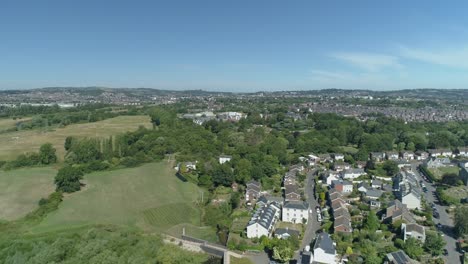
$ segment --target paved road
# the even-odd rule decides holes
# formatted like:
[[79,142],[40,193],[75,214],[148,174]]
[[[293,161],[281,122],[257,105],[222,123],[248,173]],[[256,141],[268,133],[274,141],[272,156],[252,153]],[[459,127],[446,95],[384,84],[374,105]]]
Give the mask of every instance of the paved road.
[[[435,194],[435,187],[430,183],[425,182],[428,191],[425,194],[425,198],[430,204],[434,203],[436,208],[440,215],[438,219],[434,217],[434,223],[436,224],[440,223],[442,226],[441,232],[442,231],[444,235],[444,239],[447,243],[446,248],[449,254],[448,256],[443,256],[446,263],[452,264],[453,263],[461,263],[460,258],[460,253],[456,249],[456,241],[455,236],[453,231],[454,225],[453,221],[448,213],[446,212],[447,206],[443,206],[439,204]],[[418,163],[414,163],[412,169],[418,177],[418,178],[422,180],[422,177],[417,169]]]
[[[309,219],[304,232],[303,238],[301,244],[300,250],[303,250],[306,246],[311,244],[311,243],[315,238],[316,231],[320,228],[320,224],[317,220],[317,216],[316,213],[315,208],[318,204],[318,203],[314,196],[314,178],[317,171],[316,169],[312,169],[307,175],[305,184],[304,188],[304,192],[306,197],[306,201],[309,203],[309,207],[312,212],[309,212]],[[296,252],[296,260],[299,256],[299,252]]]

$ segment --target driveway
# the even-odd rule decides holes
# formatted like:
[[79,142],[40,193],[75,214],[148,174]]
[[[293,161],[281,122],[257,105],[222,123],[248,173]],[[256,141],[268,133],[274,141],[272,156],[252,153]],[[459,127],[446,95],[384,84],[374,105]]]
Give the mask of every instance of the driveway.
[[[460,259],[461,255],[456,249],[456,237],[454,234],[454,224],[452,219],[448,213],[446,212],[447,206],[443,206],[439,204],[435,194],[436,189],[433,184],[426,182],[427,191],[424,195],[425,199],[430,203],[434,203],[436,208],[440,215],[439,219],[433,218],[435,224],[440,223],[442,226],[441,230],[444,235],[443,239],[447,242],[446,248],[448,251],[448,256],[443,256],[446,263],[460,263]],[[422,180],[422,177],[417,168],[418,163],[414,163],[412,168],[414,173]]]

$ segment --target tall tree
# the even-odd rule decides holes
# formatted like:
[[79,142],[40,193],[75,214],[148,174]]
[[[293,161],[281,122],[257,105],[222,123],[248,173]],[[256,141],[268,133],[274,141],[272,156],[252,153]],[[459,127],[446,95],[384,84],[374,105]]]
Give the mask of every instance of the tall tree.
[[468,207],[464,206],[461,206],[456,209],[455,214],[454,223],[455,221],[455,229],[456,233],[458,236],[462,236],[466,234],[468,234],[468,216],[467,218],[468,212]]
[[441,236],[441,235],[435,232],[427,232],[426,234],[426,238],[424,244],[424,248],[434,256],[440,255],[441,254],[444,247],[445,247],[446,243],[442,237]]
[[46,143],[42,145],[41,146],[39,151],[40,163],[43,164],[47,165],[50,164],[55,163],[57,160],[56,150],[51,143]]
[[83,172],[78,168],[70,166],[66,166],[66,167],[61,168],[58,172],[55,178],[55,182],[58,191],[67,192],[69,193],[74,192],[80,190],[81,185],[80,180],[81,178],[82,180]]
[[369,230],[371,232],[375,232],[379,227],[380,223],[375,211],[371,210],[368,214],[364,224],[365,228]]

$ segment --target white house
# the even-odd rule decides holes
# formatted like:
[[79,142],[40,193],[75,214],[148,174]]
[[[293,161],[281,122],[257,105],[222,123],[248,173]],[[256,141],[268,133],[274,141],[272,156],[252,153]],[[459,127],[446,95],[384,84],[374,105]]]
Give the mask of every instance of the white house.
[[401,228],[404,240],[405,242],[408,238],[412,237],[419,240],[423,243],[425,242],[426,235],[425,234],[425,229],[423,226],[413,223],[408,223],[410,224],[403,223],[401,226]]
[[468,157],[468,148],[464,147],[465,148],[458,148],[458,151],[457,152],[459,156]]
[[307,202],[301,201],[286,201],[283,206],[282,211],[282,221],[284,222],[299,223],[303,223],[303,221],[307,222],[308,220],[309,212],[308,214],[309,209],[309,205]]
[[384,154],[386,154],[386,158],[389,160],[395,160],[399,159],[399,153],[395,151],[389,151]]
[[332,186],[331,185],[334,180],[339,180],[340,176],[339,178],[339,172],[333,171],[329,171],[325,173],[324,172],[324,177],[328,186]]
[[344,161],[344,155],[339,153],[335,153],[333,154],[332,155],[332,156],[335,161]]
[[335,260],[336,256],[336,245],[331,238],[328,233],[324,232],[323,232],[319,234],[318,235],[315,242],[313,250],[313,263],[317,263],[334,264],[338,262]]
[[421,205],[421,194],[414,188],[409,188],[412,189],[408,192],[404,193],[401,194],[401,200],[402,204],[406,205],[408,209],[411,209],[422,208]]
[[232,156],[226,155],[221,155],[219,158],[219,162],[220,164],[224,164],[226,162],[230,162],[232,158]]
[[280,212],[280,206],[274,202],[271,203],[258,208],[252,217],[247,226],[247,238],[260,238],[261,236],[265,236],[270,237],[273,231],[276,222],[279,218]]
[[351,168],[353,169],[348,169],[343,171],[342,174],[342,178],[345,179],[353,179],[357,178],[362,175],[366,174],[364,170],[365,169],[355,168]]
[[401,155],[403,159],[408,160],[413,160],[415,157],[413,152],[405,151],[406,152],[402,152]]

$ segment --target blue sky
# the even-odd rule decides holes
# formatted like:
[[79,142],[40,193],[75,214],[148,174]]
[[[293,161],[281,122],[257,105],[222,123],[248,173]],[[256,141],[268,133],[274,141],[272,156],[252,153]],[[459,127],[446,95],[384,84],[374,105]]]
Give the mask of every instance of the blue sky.
[[43,1],[4,0],[0,8],[0,89],[17,89],[50,86],[77,86],[148,87],[164,89],[197,89],[230,91],[295,90],[330,88],[382,90],[416,88],[468,88],[468,1],[452,1],[445,3],[438,1],[263,1],[177,0],[165,1],[71,0]]

